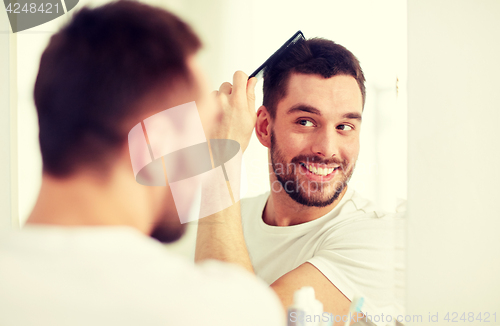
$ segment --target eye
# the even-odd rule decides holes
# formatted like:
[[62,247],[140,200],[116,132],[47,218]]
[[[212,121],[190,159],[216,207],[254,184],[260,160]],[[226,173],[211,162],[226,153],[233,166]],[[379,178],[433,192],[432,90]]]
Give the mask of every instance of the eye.
[[314,126],[314,123],[312,121],[305,119],[301,119],[297,121],[297,123],[303,126],[310,127]]
[[351,126],[343,124],[339,125],[337,127],[338,130],[349,131],[354,129]]

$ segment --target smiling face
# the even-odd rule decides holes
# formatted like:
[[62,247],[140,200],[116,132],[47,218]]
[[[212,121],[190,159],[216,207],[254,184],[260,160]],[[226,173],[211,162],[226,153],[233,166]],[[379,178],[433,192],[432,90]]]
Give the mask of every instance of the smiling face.
[[359,140],[363,102],[360,89],[355,79],[347,75],[336,75],[327,79],[318,75],[304,74],[293,74],[289,77],[287,95],[277,104],[276,117],[269,123],[271,158],[274,174],[271,187],[273,191],[285,191],[294,201],[307,206],[324,207],[333,203],[344,189],[353,171],[359,152]]

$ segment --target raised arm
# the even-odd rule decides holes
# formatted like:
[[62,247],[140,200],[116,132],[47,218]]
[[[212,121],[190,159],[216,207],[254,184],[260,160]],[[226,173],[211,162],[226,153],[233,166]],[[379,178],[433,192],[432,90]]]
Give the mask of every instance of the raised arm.
[[[206,259],[213,259],[238,264],[253,273],[253,270],[243,235],[239,201],[231,206],[217,213],[203,218],[198,221],[198,228],[195,257],[195,261],[200,261]],[[243,152],[247,147],[256,121],[254,89],[257,81],[256,77],[249,79],[245,73],[238,71],[233,75],[233,85],[227,82],[222,84],[219,91],[213,92],[222,111],[215,133],[211,138],[216,139],[230,139],[238,141]],[[209,196],[202,191],[202,205]]]

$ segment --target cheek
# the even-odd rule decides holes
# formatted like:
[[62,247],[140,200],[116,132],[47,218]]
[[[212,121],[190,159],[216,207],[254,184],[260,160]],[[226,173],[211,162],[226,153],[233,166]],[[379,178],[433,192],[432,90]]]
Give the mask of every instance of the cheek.
[[283,153],[288,156],[294,156],[298,153],[305,151],[310,145],[314,141],[312,136],[307,134],[302,134],[293,132],[289,129],[283,128],[281,129],[276,127],[274,130],[276,141]]
[[346,159],[350,162],[354,163],[357,159],[359,154],[360,148],[360,146],[359,139],[353,139],[343,144],[342,148],[342,152],[341,152],[344,159]]
[[310,138],[306,137],[303,135],[291,134],[290,136],[285,139],[281,142],[286,149],[287,149],[289,153],[301,152],[305,150],[310,147],[310,146],[314,141]]

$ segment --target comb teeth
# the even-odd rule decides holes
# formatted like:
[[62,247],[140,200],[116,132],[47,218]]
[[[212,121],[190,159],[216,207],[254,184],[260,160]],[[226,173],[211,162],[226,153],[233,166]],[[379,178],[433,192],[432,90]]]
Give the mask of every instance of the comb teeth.
[[269,67],[281,57],[286,51],[289,47],[297,43],[301,39],[305,40],[303,33],[299,30],[288,40],[275,52],[258,68],[248,77],[250,78],[254,77],[261,78],[265,69]]

